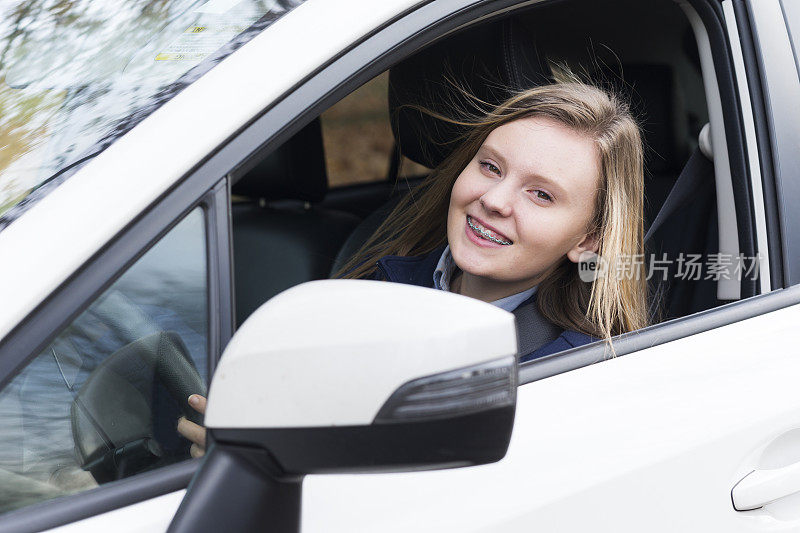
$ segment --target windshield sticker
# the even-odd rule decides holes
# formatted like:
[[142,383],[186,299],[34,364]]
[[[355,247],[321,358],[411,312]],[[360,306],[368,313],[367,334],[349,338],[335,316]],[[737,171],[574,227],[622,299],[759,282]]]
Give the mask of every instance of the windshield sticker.
[[237,35],[252,25],[258,17],[247,17],[246,20],[216,24],[194,24],[188,28],[155,57],[155,61],[200,61],[230,41]]

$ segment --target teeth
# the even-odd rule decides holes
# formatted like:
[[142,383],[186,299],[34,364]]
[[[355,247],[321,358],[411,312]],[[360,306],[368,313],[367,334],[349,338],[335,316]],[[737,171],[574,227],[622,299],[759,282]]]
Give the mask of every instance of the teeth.
[[468,224],[472,229],[480,234],[484,238],[493,242],[503,245],[509,245],[513,243],[510,241],[506,241],[494,236],[491,231],[476,223],[473,220],[470,216],[467,216],[467,220]]

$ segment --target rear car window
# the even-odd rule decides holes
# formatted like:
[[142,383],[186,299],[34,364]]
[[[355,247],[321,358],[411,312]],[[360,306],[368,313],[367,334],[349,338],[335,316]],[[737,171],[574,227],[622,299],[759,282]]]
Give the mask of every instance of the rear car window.
[[[329,186],[333,188],[350,185],[386,180],[390,173],[392,155],[396,148],[392,134],[388,106],[388,71],[374,78],[330,108],[320,116]],[[430,170],[403,156],[399,169],[399,177],[415,177],[427,174]]]

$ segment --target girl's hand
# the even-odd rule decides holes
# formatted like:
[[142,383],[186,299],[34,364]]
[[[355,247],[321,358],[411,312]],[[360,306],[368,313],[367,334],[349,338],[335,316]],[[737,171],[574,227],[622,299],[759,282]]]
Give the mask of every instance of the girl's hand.
[[[190,457],[197,458],[204,456],[206,444],[206,428],[190,421],[183,417],[181,417],[178,422],[177,429],[179,433],[193,443],[190,448]],[[188,398],[188,402],[190,406],[200,413],[204,415],[206,407],[206,398],[195,393]]]

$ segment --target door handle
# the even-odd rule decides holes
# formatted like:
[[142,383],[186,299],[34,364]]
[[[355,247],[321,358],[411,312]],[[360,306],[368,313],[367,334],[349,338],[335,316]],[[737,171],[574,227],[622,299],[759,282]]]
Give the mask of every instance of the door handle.
[[800,492],[800,462],[785,467],[776,469],[754,470],[747,475],[734,486],[731,493],[733,505],[737,511],[745,511],[759,508],[778,499]]

